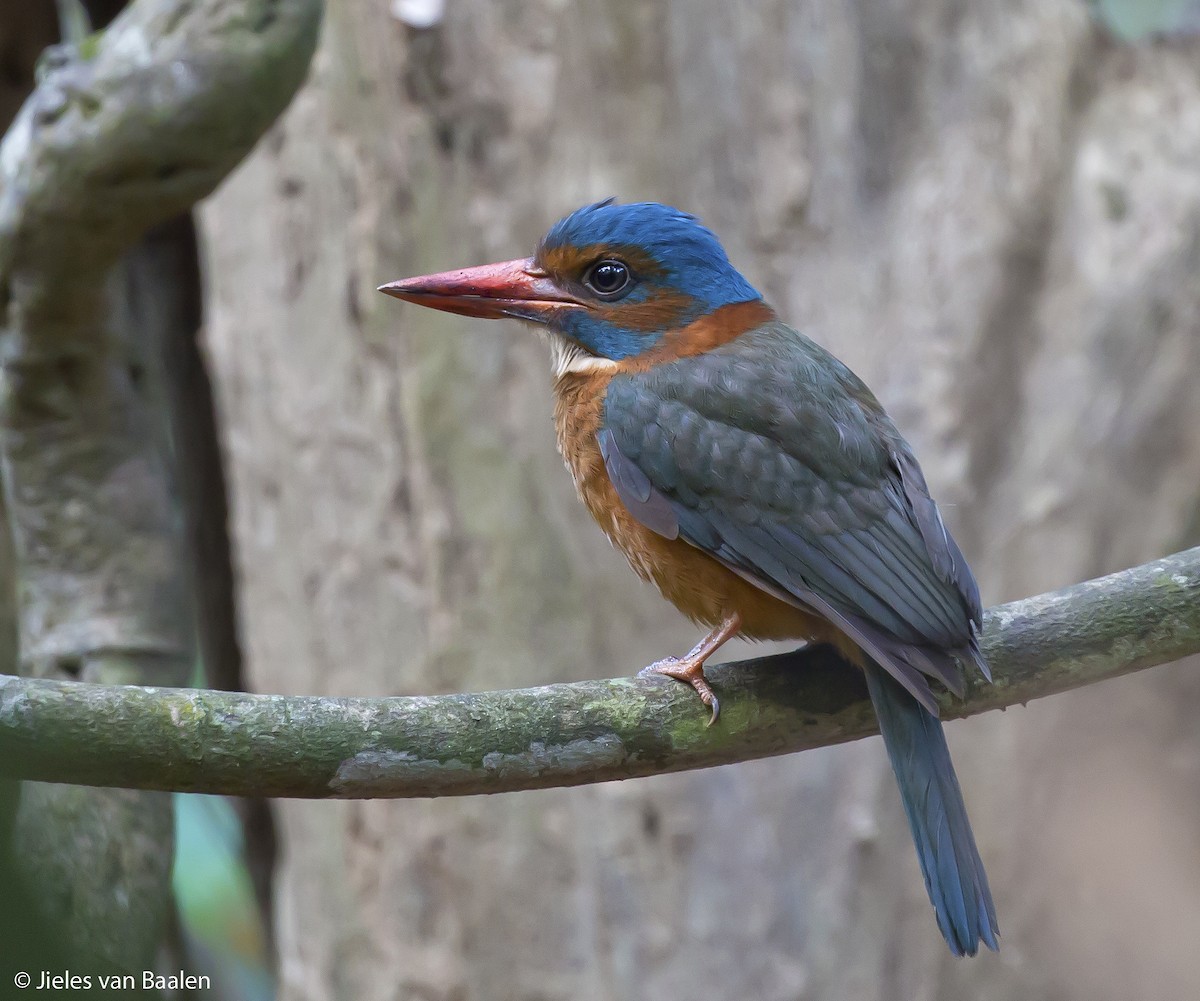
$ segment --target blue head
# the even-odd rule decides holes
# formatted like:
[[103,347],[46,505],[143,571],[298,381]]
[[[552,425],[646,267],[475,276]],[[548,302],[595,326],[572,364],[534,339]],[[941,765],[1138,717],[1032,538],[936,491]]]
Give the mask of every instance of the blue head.
[[654,346],[664,335],[724,306],[762,298],[731,264],[717,237],[694,217],[674,208],[656,203],[615,204],[610,200],[581,208],[557,223],[542,240],[533,262],[585,308],[561,311],[552,319],[551,328],[573,340],[594,355],[615,360],[637,355]]
[[610,200],[581,208],[556,224],[542,240],[533,258],[404,280],[380,287],[381,291],[412,302],[465,315],[491,317],[510,316],[542,324],[594,356],[618,361],[650,351],[668,334],[725,306],[762,300],[760,294],[732,267],[718,239],[693,216],[659,203],[615,204]]

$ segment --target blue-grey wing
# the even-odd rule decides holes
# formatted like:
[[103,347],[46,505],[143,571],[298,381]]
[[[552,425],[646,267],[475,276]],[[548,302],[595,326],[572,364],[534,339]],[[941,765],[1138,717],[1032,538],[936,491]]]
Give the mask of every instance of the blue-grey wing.
[[678,537],[679,531],[678,520],[668,499],[661,493],[654,489],[650,481],[637,465],[628,459],[618,448],[611,430],[603,427],[597,435],[599,447],[609,478],[623,504],[639,522],[665,538],[674,539]]
[[911,451],[864,384],[824,350],[783,324],[768,324],[714,351],[611,380],[605,402],[601,447],[606,467],[623,503],[642,524],[669,538],[681,537],[771,594],[820,614],[841,629],[933,712],[937,711],[925,676],[936,677],[955,693],[963,692],[958,660],[972,662],[987,674],[977,641],[981,615],[977,585],[957,545],[946,530]]

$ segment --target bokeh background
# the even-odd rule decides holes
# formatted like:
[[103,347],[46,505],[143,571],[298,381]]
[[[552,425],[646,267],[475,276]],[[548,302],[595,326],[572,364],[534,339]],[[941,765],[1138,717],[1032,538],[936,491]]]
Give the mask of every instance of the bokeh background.
[[[340,0],[329,5],[308,84],[245,164],[200,209],[204,339],[227,466],[241,639],[249,685],[261,691],[342,696],[450,692],[624,674],[694,643],[696,632],[627,569],[578,504],[554,449],[546,349],[528,330],[408,308],[373,291],[393,278],[526,255],[553,220],[599,197],[670,202],[702,216],[778,312],[837,353],[871,385],[910,439],[990,605],[1121,568],[1200,542],[1200,58],[1194,4],[1074,0],[762,0],[607,0]],[[1195,663],[1182,663],[947,727],[1004,937],[1000,954],[953,960],[935,928],[883,748],[877,739],[785,758],[625,783],[462,800],[275,803],[279,851],[271,899],[281,998],[360,1001],[665,1001],[682,998],[1123,1001],[1200,995],[1200,686]]]

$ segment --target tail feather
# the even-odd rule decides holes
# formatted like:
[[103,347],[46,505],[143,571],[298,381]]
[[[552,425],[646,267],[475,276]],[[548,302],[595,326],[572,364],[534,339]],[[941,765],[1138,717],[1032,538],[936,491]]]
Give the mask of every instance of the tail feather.
[[974,955],[980,942],[993,950],[998,950],[998,925],[985,871],[972,833],[940,720],[920,705],[913,696],[879,666],[869,661],[865,669],[869,692],[903,800],[929,897],[934,907],[939,927],[955,956]]

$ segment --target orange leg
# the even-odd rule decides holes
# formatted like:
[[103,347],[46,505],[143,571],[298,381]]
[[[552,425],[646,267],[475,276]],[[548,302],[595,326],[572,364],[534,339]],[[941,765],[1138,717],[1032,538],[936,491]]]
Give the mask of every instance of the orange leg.
[[710,726],[717,721],[720,710],[719,701],[705,677],[703,670],[705,661],[741,629],[741,616],[735,612],[714,629],[683,658],[670,657],[652,664],[639,672],[639,678],[651,674],[660,674],[689,684],[695,689],[703,703],[711,709]]

